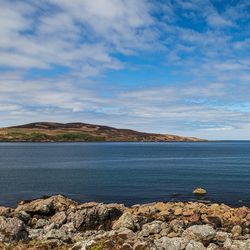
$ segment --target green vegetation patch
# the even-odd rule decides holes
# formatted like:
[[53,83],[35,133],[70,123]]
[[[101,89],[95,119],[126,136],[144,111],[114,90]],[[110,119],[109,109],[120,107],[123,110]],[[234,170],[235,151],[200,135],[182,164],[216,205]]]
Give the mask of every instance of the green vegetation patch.
[[9,142],[14,141],[18,141],[39,142],[80,142],[85,141],[89,142],[100,141],[105,141],[107,140],[103,137],[95,136],[89,134],[76,132],[69,133],[65,133],[52,135],[38,132],[28,133],[22,131],[18,131],[14,130],[16,131],[9,131],[5,134],[4,135],[0,135],[0,140]]

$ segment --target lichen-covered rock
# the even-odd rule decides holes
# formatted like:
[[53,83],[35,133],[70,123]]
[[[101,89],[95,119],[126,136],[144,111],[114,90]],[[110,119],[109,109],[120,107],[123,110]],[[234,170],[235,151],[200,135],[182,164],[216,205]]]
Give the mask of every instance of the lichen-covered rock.
[[25,225],[20,219],[16,218],[6,218],[2,216],[0,216],[0,241],[9,242],[23,240],[27,240],[28,238],[28,234]]
[[67,216],[65,212],[63,211],[56,213],[55,215],[51,217],[50,221],[58,225],[59,226],[63,225],[67,220]]
[[36,223],[34,228],[38,229],[41,228],[45,227],[45,226],[49,225],[49,221],[45,219],[41,219],[43,218],[39,219],[38,219]]
[[139,228],[138,222],[137,224],[136,221],[135,217],[131,214],[132,213],[127,212],[126,212],[122,214],[120,218],[116,221],[114,223],[112,227],[112,229],[126,228],[130,229],[134,231]]
[[185,250],[206,250],[206,247],[200,242],[196,242],[198,241],[191,240],[188,244]]
[[151,234],[156,234],[160,233],[161,229],[161,226],[162,222],[160,221],[153,221],[153,222],[145,224],[142,227],[142,229],[140,233],[141,236],[146,237],[150,235]]
[[19,211],[24,211],[30,214],[35,215],[33,214],[44,215],[52,215],[56,212],[64,211],[70,208],[77,207],[78,203],[62,195],[55,195],[57,196],[52,196],[48,198],[43,198],[30,201],[21,201],[16,209],[17,213]]
[[183,232],[182,236],[190,240],[200,241],[203,242],[208,243],[215,237],[216,233],[216,232],[211,226],[207,225],[194,225],[190,227]]
[[54,239],[59,240],[63,242],[70,243],[72,242],[71,237],[71,235],[70,234],[65,232],[65,231],[58,229],[50,229],[52,230],[48,231],[49,232],[42,237],[46,240]]
[[73,222],[76,229],[81,231],[99,229],[103,229],[107,230],[111,229],[113,222],[119,218],[122,215],[123,211],[123,207],[117,204],[111,204],[107,205],[103,204],[99,204],[91,207],[88,207],[69,214],[68,219],[69,222]]
[[39,215],[51,215],[55,212],[55,208],[53,203],[51,199],[37,199],[39,200],[34,200],[30,202],[24,203],[19,203],[18,207],[16,209],[17,212],[24,211],[32,215],[38,214]]
[[171,250],[184,250],[189,242],[190,241],[184,238],[176,237],[173,238],[163,237],[158,240],[155,240],[155,242],[156,246],[160,249]]

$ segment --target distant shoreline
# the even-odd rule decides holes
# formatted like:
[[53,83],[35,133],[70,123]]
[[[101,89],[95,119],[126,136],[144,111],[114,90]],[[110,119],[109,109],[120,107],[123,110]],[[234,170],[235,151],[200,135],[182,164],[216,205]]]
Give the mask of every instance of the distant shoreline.
[[141,132],[129,129],[119,129],[111,127],[100,125],[89,124],[85,123],[65,123],[43,122],[34,123],[4,128],[0,128],[0,142],[173,142],[178,141],[183,142],[187,141],[194,142],[206,141],[206,140],[193,137],[188,137],[166,134],[149,133]]

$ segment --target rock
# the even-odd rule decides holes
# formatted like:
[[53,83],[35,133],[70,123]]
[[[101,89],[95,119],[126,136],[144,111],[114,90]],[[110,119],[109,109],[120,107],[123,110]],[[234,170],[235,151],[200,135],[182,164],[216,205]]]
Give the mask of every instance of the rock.
[[183,221],[179,220],[172,220],[169,224],[169,228],[175,232],[176,233],[182,233],[183,231],[184,225]]
[[64,224],[67,220],[67,217],[65,212],[63,211],[56,213],[55,215],[51,217],[50,221],[60,226]]
[[52,229],[43,237],[45,240],[56,239],[62,241],[62,242],[71,243],[72,239],[71,241],[71,235],[67,234],[66,232],[59,229]]
[[0,216],[5,216],[12,212],[13,209],[12,209],[8,207],[6,207],[0,206]]
[[48,233],[50,230],[58,228],[57,227],[57,225],[56,224],[52,222],[52,223],[45,226],[44,225],[44,229],[43,227],[45,233]]
[[32,216],[36,214],[41,215],[51,215],[54,213],[55,209],[54,205],[51,199],[37,199],[39,200],[34,200],[30,202],[18,205],[18,206],[16,209],[17,212],[24,211],[32,215]]
[[177,237],[173,238],[163,237],[160,239],[155,241],[155,243],[159,249],[174,250],[184,250],[189,242],[190,241],[184,238]]
[[140,233],[141,236],[146,237],[150,235],[151,234],[158,234],[161,230],[161,226],[162,222],[160,221],[153,221],[153,222],[145,224],[142,227],[142,229]]
[[220,249],[219,246],[213,243],[210,243],[208,247],[207,246],[207,250],[216,250]]
[[193,209],[189,209],[184,211],[183,212],[183,216],[190,216],[194,214],[194,210]]
[[206,250],[206,246],[205,248],[204,245],[200,242],[196,242],[198,241],[191,240],[188,244],[185,250]]
[[27,240],[28,238],[28,234],[26,228],[24,224],[20,219],[16,218],[6,218],[2,216],[0,216],[0,241],[9,242],[23,240]]
[[111,229],[112,223],[116,220],[122,215],[123,211],[123,207],[117,204],[111,204],[107,205],[103,204],[100,204],[89,207],[73,212],[68,215],[68,222],[73,222],[76,229],[80,231],[90,230],[101,229],[101,228],[107,230]]
[[216,228],[218,228],[222,227],[222,225],[221,218],[217,216],[207,216],[205,222],[211,225]]
[[145,242],[144,242],[139,241],[135,243],[133,247],[133,250],[149,250],[147,243]]
[[133,248],[131,244],[125,242],[125,244],[124,242],[120,249],[123,250],[133,250]]
[[216,232],[211,226],[207,225],[195,225],[190,227],[183,232],[182,236],[190,240],[200,241],[207,244],[208,243],[215,237],[216,233]]
[[119,237],[125,240],[129,239],[133,239],[135,237],[135,233],[131,230],[126,228],[121,228],[117,233],[118,237]]
[[72,250],[87,250],[87,247],[89,247],[93,246],[96,242],[93,240],[87,239],[89,240],[86,240],[78,242],[75,244],[74,245],[71,249]]
[[69,232],[74,233],[72,232],[77,232],[77,231],[74,226],[74,223],[72,222],[68,222],[70,223],[63,224],[60,229],[66,231],[64,232]]
[[231,232],[233,236],[233,237],[237,237],[238,236],[242,233],[242,229],[241,226],[237,225],[233,227],[231,231]]
[[16,217],[21,220],[25,223],[27,224],[31,218],[31,216],[27,213],[25,211],[21,211],[16,213],[15,212],[15,217]]
[[229,239],[228,233],[220,231],[217,232],[215,237],[217,241],[221,242],[225,242],[228,237]]
[[49,225],[49,221],[45,219],[38,219],[36,223],[34,228],[37,229],[42,228],[48,225]]
[[138,223],[136,223],[136,221],[134,217],[131,213],[127,212],[123,213],[121,217],[116,221],[114,223],[112,227],[112,229],[127,228],[132,230],[133,231],[137,230],[139,227]]
[[181,215],[183,212],[182,208],[176,208],[174,212],[174,215],[177,216]]
[[32,215],[53,215],[56,213],[54,212],[59,212],[64,211],[70,208],[75,208],[78,204],[78,203],[62,195],[57,195],[47,198],[43,198],[30,201],[21,201],[16,209],[17,212],[22,211],[24,211]]
[[244,241],[234,240],[231,245],[230,248],[230,250],[250,250],[250,241]]
[[197,188],[193,190],[193,194],[201,195],[205,195],[207,192],[205,189],[201,188]]
[[44,232],[43,229],[30,229],[28,230],[29,236],[29,238],[32,239],[39,239],[37,238],[41,239],[43,235]]

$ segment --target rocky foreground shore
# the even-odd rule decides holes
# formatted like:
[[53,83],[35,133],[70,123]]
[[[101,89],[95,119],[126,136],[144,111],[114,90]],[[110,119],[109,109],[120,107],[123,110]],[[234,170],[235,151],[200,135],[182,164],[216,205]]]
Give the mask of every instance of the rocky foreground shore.
[[250,209],[246,207],[232,208],[223,204],[184,203],[180,202],[166,203],[160,202],[129,207],[119,204],[86,203],[81,204],[61,195],[30,201],[23,201],[19,203],[16,209],[0,207],[0,249],[45,249],[102,250],[106,249],[141,250],[147,249],[152,250],[204,250],[250,250]]

